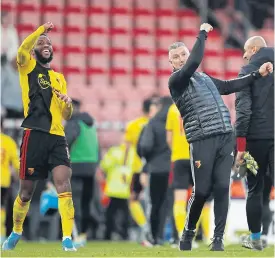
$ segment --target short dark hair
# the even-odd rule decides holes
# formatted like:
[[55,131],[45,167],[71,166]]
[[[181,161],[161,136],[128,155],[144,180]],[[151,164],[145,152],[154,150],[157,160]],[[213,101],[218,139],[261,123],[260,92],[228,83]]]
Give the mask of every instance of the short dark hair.
[[149,97],[147,100],[146,98],[143,102],[143,105],[142,110],[145,114],[149,113],[151,103],[151,99]]

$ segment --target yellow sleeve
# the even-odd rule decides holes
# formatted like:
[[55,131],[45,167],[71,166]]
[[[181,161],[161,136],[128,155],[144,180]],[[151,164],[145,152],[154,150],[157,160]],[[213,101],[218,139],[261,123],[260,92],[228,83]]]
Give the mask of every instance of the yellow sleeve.
[[10,152],[11,150],[10,157],[10,161],[12,165],[16,170],[17,171],[19,171],[20,164],[19,159],[17,147],[16,142],[12,139],[11,138],[10,147]]
[[18,66],[19,71],[27,73],[31,71],[34,67],[36,63],[35,59],[31,56],[31,51],[33,48],[40,35],[45,32],[44,26],[40,26],[39,28],[25,39],[21,45],[18,50],[17,56],[17,60]]
[[124,140],[127,142],[133,143],[133,139],[132,135],[133,137],[132,130],[132,124],[128,124],[125,131]]
[[173,112],[174,114],[173,109],[172,105],[169,109],[167,116],[166,125],[166,130],[168,131],[172,131],[173,129]]

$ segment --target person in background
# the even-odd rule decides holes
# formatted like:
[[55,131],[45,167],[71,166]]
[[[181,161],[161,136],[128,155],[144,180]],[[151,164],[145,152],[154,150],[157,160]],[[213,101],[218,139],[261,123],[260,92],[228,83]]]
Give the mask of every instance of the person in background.
[[1,72],[1,107],[5,110],[5,114],[6,118],[24,118],[23,107],[21,97],[21,91],[19,83],[19,78],[16,65],[16,60],[17,50],[19,46],[19,41],[17,32],[15,28],[11,23],[11,14],[2,10],[1,15]]
[[149,114],[151,102],[150,98],[143,100],[143,105],[142,109],[143,115],[129,122],[126,127],[124,138],[126,146],[126,151],[125,160],[126,162],[128,154],[128,149],[133,146],[135,150],[134,159],[132,166],[133,174],[131,186],[131,195],[129,205],[131,215],[134,220],[140,228],[142,232],[141,233],[141,244],[145,246],[152,246],[146,239],[146,234],[148,230],[147,220],[142,206],[139,199],[143,188],[140,182],[140,173],[143,167],[142,161],[139,157],[136,152],[137,145],[140,134],[142,130],[149,120]]
[[243,164],[245,152],[248,151],[258,164],[259,167],[257,175],[247,172],[248,194],[246,208],[248,226],[251,233],[243,243],[243,247],[253,249],[262,250],[261,232],[263,207],[263,196],[265,177],[268,169],[271,182],[274,182],[274,75],[273,71],[274,55],[274,47],[267,47],[265,40],[259,36],[255,36],[248,39],[244,46],[244,52],[243,59],[249,62],[247,65],[243,66],[239,74],[240,78],[260,68],[267,62],[269,62],[269,69],[267,69],[265,78],[261,76],[257,81],[252,81],[249,86],[236,94],[236,120],[237,152],[236,163],[238,165]]
[[19,170],[19,157],[17,149],[17,145],[15,141],[9,136],[3,133],[3,118],[1,118],[1,174],[1,244],[6,238],[6,203],[8,196],[8,191],[10,187],[11,183],[11,179],[13,174],[13,170],[11,170],[11,166],[17,173]]
[[81,111],[81,101],[74,99],[72,100],[74,108],[72,116],[65,126],[65,132],[70,151],[73,174],[72,179],[72,187],[74,194],[73,202],[78,206],[76,209],[76,223],[80,231],[79,238],[75,240],[75,245],[82,245],[86,243],[87,236],[86,234],[91,221],[90,206],[93,195],[95,180],[96,169],[99,161],[99,146],[96,127],[94,119],[87,113]]
[[[156,114],[150,114],[151,118],[149,122],[144,129],[140,139],[138,148],[141,156],[145,158],[147,162],[147,168],[150,175],[150,181],[149,183],[150,187],[151,209],[150,219],[152,238],[152,245],[158,245],[163,243],[158,239],[160,228],[161,216],[160,211],[165,200],[168,187],[168,182],[170,167],[170,160],[171,152],[166,140],[166,134],[165,127],[168,110],[172,103],[171,97],[162,97],[159,101],[159,103],[151,104],[152,108],[151,109],[155,110]],[[153,108],[154,104],[157,108]]]
[[[107,240],[111,240],[112,234],[114,230],[116,223],[115,219],[118,211],[121,211],[122,215],[122,221],[121,225],[122,231],[120,232],[123,240],[128,240],[128,231],[130,214],[129,212],[128,201],[130,197],[130,188],[133,174],[132,167],[134,161],[135,155],[135,150],[133,146],[127,149],[126,144],[122,141],[123,143],[117,146],[111,147],[104,156],[100,163],[100,167],[106,175],[106,185],[104,190],[106,195],[110,198],[110,201],[106,211],[106,229],[104,239]],[[127,158],[125,163],[126,150],[127,152]]]
[[[169,146],[171,150],[171,161],[173,165],[173,177],[174,199],[173,213],[176,227],[179,237],[180,237],[183,231],[186,217],[188,190],[192,182],[190,158],[189,147],[186,137],[181,116],[175,104],[173,104],[169,109],[167,116],[166,127],[166,139]],[[202,211],[199,221],[197,224],[198,226],[201,222],[204,235],[206,242],[210,236],[210,207],[209,203],[206,203]],[[171,244],[173,245],[178,244],[178,238]]]

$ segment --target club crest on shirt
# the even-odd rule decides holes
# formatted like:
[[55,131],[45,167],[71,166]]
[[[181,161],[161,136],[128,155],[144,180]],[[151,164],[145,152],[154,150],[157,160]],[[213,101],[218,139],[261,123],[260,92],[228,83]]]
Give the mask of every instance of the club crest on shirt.
[[38,77],[38,83],[42,89],[46,89],[50,87],[51,85],[49,81],[48,82],[47,78],[45,74],[39,74]]
[[202,167],[201,166],[201,161],[199,160],[197,161],[195,161],[195,166],[198,168]]

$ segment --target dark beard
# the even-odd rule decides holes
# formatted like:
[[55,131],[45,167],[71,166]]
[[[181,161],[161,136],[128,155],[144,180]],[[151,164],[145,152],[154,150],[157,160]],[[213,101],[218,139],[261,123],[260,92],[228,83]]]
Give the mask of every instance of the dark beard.
[[36,57],[37,61],[42,64],[46,64],[51,62],[53,58],[53,51],[51,54],[49,58],[44,58],[40,53],[38,50],[34,50]]

